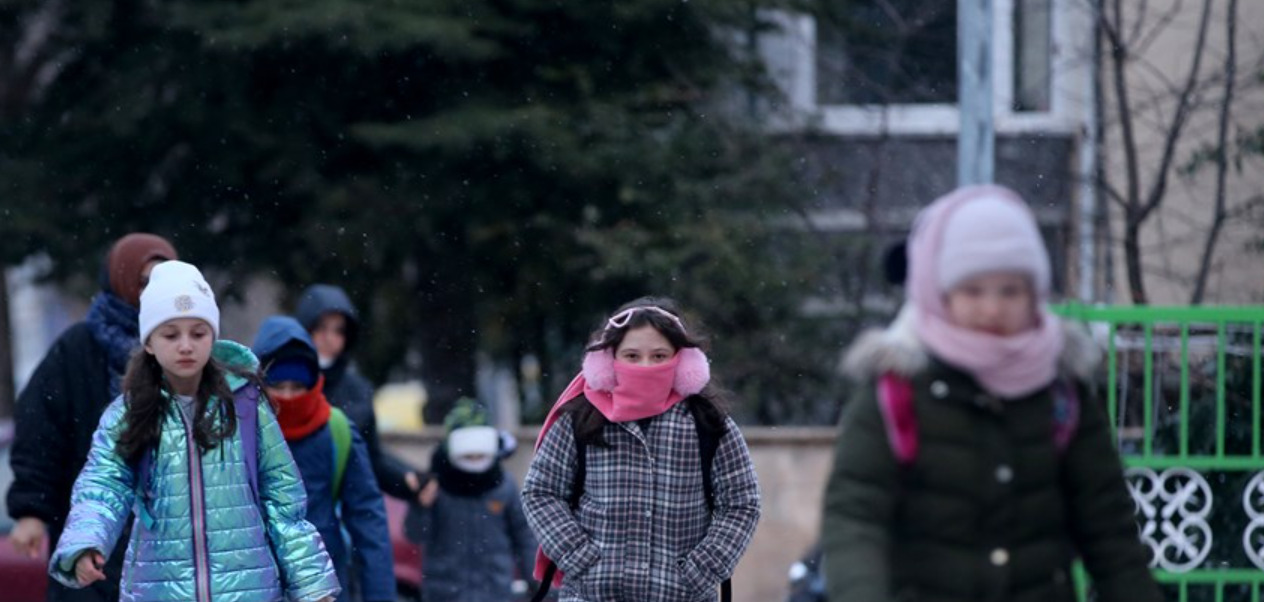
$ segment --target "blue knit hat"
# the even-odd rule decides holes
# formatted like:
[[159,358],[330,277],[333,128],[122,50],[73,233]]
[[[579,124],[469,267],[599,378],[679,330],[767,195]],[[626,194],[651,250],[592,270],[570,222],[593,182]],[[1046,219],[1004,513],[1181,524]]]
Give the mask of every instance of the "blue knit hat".
[[316,385],[317,377],[310,366],[310,362],[298,356],[291,356],[278,359],[267,367],[265,378],[267,385],[274,385],[284,382],[297,382],[309,389]]

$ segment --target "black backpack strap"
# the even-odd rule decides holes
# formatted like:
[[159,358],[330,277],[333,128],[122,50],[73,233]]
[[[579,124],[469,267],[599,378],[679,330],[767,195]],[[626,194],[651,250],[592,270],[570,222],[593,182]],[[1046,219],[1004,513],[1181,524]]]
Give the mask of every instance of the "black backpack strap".
[[[693,417],[699,444],[700,458],[704,492],[708,510],[715,512],[715,498],[714,485],[712,481],[714,459],[717,453],[721,438],[726,434],[726,430],[719,430],[707,427],[704,423],[696,404],[701,402],[691,400],[688,406]],[[725,579],[721,585],[721,602],[732,602],[732,588],[731,579]]]
[[[587,462],[587,445],[580,439],[577,422],[572,421],[573,428],[572,432],[576,448],[576,467],[569,500],[569,505],[572,510],[578,510],[586,482]],[[550,558],[540,583],[539,588],[530,602],[542,602],[548,594],[551,588],[553,580],[557,571],[557,564]]]
[[708,509],[714,512],[715,502],[714,486],[712,480],[712,467],[719,445],[722,432],[718,433],[713,429],[706,427],[694,410],[694,422],[699,444],[700,458],[704,492]]
[[577,424],[574,420],[572,421],[574,442],[576,447],[576,466],[569,503],[572,510],[578,510],[584,491],[584,487],[586,482],[587,462],[587,446],[585,442],[581,441]]
[[531,602],[542,602],[547,597],[557,570],[556,564],[550,559],[540,582],[540,585],[535,594],[531,599]]

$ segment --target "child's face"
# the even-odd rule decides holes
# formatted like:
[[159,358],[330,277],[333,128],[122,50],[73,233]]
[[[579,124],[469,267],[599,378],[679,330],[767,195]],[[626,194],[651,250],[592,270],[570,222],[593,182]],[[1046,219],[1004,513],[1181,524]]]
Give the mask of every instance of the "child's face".
[[668,361],[675,355],[676,350],[664,335],[652,326],[646,325],[627,331],[616,349],[615,358],[620,361],[631,364],[646,366],[660,364]]
[[1001,336],[1010,336],[1032,328],[1035,324],[1035,301],[1029,278],[1021,273],[1005,272],[993,272],[972,277],[959,284],[948,293],[945,300],[949,317],[952,323],[960,327]]
[[310,334],[319,356],[328,361],[336,360],[345,350],[346,342],[346,331],[347,323],[346,316],[340,313],[332,312],[321,316]]
[[309,388],[302,383],[295,381],[282,381],[280,382],[266,385],[265,390],[268,396],[273,399],[287,399],[299,396],[308,392]]
[[165,322],[152,332],[146,341],[144,347],[145,351],[153,355],[160,365],[169,384],[180,394],[191,395],[196,391],[203,369],[209,360],[214,340],[213,330],[205,321],[194,318],[180,318]]

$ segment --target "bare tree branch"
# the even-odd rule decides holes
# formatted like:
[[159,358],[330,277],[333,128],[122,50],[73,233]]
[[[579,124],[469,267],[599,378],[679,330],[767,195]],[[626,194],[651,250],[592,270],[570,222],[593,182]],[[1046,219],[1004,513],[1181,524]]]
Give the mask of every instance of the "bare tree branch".
[[1124,149],[1126,186],[1123,205],[1124,258],[1130,296],[1133,302],[1139,304],[1147,303],[1140,247],[1140,221],[1137,217],[1140,195],[1140,179],[1136,137],[1133,128],[1133,112],[1127,86],[1125,68],[1128,61],[1128,47],[1120,38],[1119,33],[1123,26],[1122,0],[1114,0],[1112,5],[1114,23],[1103,27],[1109,31],[1113,30],[1111,50],[1109,54],[1112,68],[1112,80],[1115,93],[1115,102],[1121,128],[1121,142]]
[[1211,0],[1204,0],[1196,44],[1193,49],[1194,53],[1186,84],[1179,98],[1173,121],[1164,142],[1162,157],[1156,171],[1154,187],[1150,191],[1137,216],[1139,221],[1144,221],[1149,215],[1162,201],[1166,193],[1169,171],[1175,155],[1175,148],[1191,112],[1192,93],[1197,85],[1199,72],[1206,44],[1206,39],[1211,9]]
[[1145,35],[1134,43],[1129,43],[1135,54],[1143,54],[1147,52],[1152,45],[1158,38],[1170,25],[1182,11],[1184,7],[1183,0],[1177,0],[1168,11],[1164,12],[1158,19],[1154,27]]
[[1128,202],[1125,196],[1116,188],[1109,181],[1102,173],[1098,178],[1098,183],[1100,187],[1112,201],[1116,202],[1121,208],[1126,210],[1128,206]]
[[[1121,42],[1112,44],[1110,55],[1112,68],[1112,80],[1116,95],[1115,100],[1121,128],[1122,145],[1125,156],[1125,171],[1127,178],[1125,196],[1126,200],[1126,222],[1136,221],[1135,215],[1140,197],[1140,185],[1139,162],[1137,154],[1137,145],[1133,128],[1133,113],[1126,78],[1126,67],[1128,56],[1128,47]],[[1114,24],[1106,28],[1118,31],[1122,23],[1121,0],[1114,0]],[[1119,39],[1112,36],[1112,40]]]
[[[1101,0],[1089,0],[1089,4],[1093,7],[1093,12],[1100,31],[1105,34],[1113,48],[1119,46],[1126,46],[1119,31],[1116,26],[1107,15],[1107,12],[1101,4]],[[1116,15],[1118,15],[1119,7],[1118,1],[1114,4]]]
[[[1133,23],[1132,31],[1128,33],[1126,44],[1129,48],[1133,48],[1134,43],[1141,38],[1144,25],[1147,19],[1147,15],[1149,6],[1149,0],[1141,0],[1134,3],[1137,15]],[[1121,29],[1124,24],[1121,19],[1120,23]]]
[[[1140,244],[1141,226],[1166,196],[1170,168],[1175,155],[1175,148],[1188,120],[1194,104],[1194,92],[1198,85],[1211,8],[1211,0],[1203,1],[1197,40],[1189,73],[1179,95],[1171,124],[1163,134],[1163,150],[1152,188],[1143,196],[1141,180],[1141,168],[1135,122],[1137,115],[1130,94],[1127,78],[1127,70],[1135,50],[1119,40],[1119,34],[1125,27],[1122,0],[1114,0],[1111,7],[1113,13],[1106,21],[1113,20],[1105,29],[1114,43],[1111,48],[1112,79],[1125,159],[1124,247],[1125,263],[1132,300],[1139,304],[1147,303]],[[1139,7],[1143,15],[1148,3],[1140,3]],[[1138,22],[1142,24],[1146,20],[1139,17]]]
[[1225,201],[1228,164],[1227,158],[1228,152],[1227,142],[1236,73],[1236,24],[1238,0],[1230,0],[1225,18],[1226,25],[1227,49],[1224,65],[1224,91],[1220,107],[1217,134],[1215,206],[1211,225],[1207,233],[1196,282],[1190,303],[1197,305],[1202,303],[1205,295],[1207,281],[1217,241],[1226,218]]

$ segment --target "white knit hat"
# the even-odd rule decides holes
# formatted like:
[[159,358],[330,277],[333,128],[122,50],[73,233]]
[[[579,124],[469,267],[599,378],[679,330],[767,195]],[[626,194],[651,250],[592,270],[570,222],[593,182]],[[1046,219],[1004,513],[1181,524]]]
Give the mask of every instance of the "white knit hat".
[[140,340],[143,344],[154,330],[169,320],[184,318],[194,318],[203,320],[211,326],[214,336],[219,337],[219,310],[212,290],[196,267],[184,262],[172,260],[157,264],[151,271],[148,283],[140,295],[139,325]]
[[1031,211],[1020,201],[995,195],[978,197],[963,204],[949,216],[944,227],[938,259],[938,284],[941,291],[949,291],[968,278],[990,272],[1011,271],[1029,274],[1038,295],[1047,294],[1050,286],[1050,270],[1048,253]]

